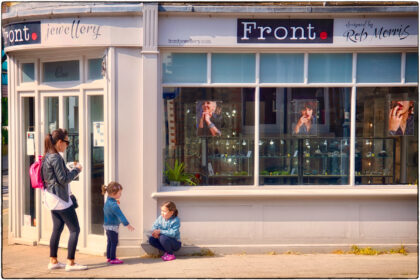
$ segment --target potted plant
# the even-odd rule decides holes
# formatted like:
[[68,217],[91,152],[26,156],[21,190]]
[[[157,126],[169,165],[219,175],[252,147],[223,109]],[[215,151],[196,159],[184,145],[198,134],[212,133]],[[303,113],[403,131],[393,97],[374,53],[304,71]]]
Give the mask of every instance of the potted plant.
[[190,174],[184,172],[184,163],[179,163],[178,160],[175,160],[175,163],[173,168],[171,168],[166,162],[166,168],[165,173],[164,171],[166,177],[169,181],[171,185],[178,186],[182,183],[185,183],[192,186],[198,185],[194,181],[195,178],[194,175]]

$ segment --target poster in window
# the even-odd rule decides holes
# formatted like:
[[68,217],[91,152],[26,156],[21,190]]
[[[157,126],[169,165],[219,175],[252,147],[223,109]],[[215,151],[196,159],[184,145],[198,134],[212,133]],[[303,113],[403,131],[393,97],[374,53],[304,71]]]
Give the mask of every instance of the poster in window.
[[388,129],[388,135],[413,136],[414,134],[414,108],[415,102],[408,100],[391,100],[389,106]]
[[35,154],[35,132],[30,132],[29,130],[26,134],[26,155],[30,156],[34,156]]
[[204,100],[202,101],[197,101],[196,106],[197,135],[202,137],[205,136],[221,136],[222,113],[222,101]]
[[290,102],[290,106],[292,114],[291,119],[290,117],[291,122],[290,126],[292,130],[292,135],[302,135],[317,136],[318,134],[317,120],[318,104],[318,100],[312,99],[296,99],[291,101]]
[[104,147],[104,122],[93,122],[93,146],[96,147]]

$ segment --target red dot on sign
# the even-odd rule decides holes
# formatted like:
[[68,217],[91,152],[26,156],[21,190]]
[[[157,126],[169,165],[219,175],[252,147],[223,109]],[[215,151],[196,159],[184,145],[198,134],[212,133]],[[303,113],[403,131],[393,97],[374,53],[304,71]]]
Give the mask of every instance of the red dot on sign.
[[327,39],[328,35],[327,32],[321,32],[320,34],[320,38],[323,40]]
[[32,36],[32,40],[36,40],[37,38],[37,34],[36,33],[32,33],[31,38]]

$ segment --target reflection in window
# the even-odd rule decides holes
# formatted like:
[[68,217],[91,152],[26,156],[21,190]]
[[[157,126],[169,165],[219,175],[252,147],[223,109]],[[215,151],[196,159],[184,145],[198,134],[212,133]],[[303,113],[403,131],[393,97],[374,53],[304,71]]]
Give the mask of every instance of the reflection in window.
[[349,184],[349,165],[350,105],[350,88],[260,88],[260,134],[259,149],[260,157],[259,161],[260,185],[319,184]]
[[74,81],[79,81],[79,63],[78,59],[73,61],[47,62],[43,63],[43,82],[53,82]]
[[90,134],[90,174],[91,192],[90,196],[91,200],[90,204],[91,224],[91,233],[101,235],[104,233],[103,224],[104,218],[103,214],[104,198],[101,193],[101,187],[104,183],[104,125],[103,96],[89,96],[89,110],[90,114],[89,118]]
[[66,128],[68,132],[69,141],[69,145],[66,151],[66,156],[67,162],[79,161],[79,110],[78,97],[65,97],[65,110],[66,118],[65,120],[66,124]]
[[45,114],[45,123],[46,121],[45,128],[45,133],[48,134],[59,128],[58,124],[59,118],[59,98],[57,97],[48,97],[46,98],[45,99],[45,110],[44,108]]
[[213,83],[255,83],[255,54],[241,54],[219,53],[214,53],[211,58],[212,62],[211,79]]
[[207,80],[207,54],[203,53],[167,53],[163,55],[162,69],[163,81],[165,83],[205,83]]
[[357,95],[356,120],[356,159],[355,164],[356,184],[417,184],[418,180],[418,107],[417,103],[418,97],[418,88],[384,88],[376,87],[374,88],[357,88]]
[[21,79],[22,83],[29,82],[33,82],[35,79],[35,64],[33,63],[24,63],[21,65],[22,69],[22,75]]
[[356,78],[358,83],[368,83],[381,82],[385,83],[394,82],[401,82],[401,53],[358,53],[357,56],[357,76]]
[[[254,125],[253,114],[246,114],[246,110],[253,110],[254,102],[254,88],[164,88],[163,94],[164,104],[164,161],[166,170],[175,166],[175,161],[185,165],[185,172],[191,175],[194,182],[199,185],[251,185],[254,181],[253,162],[254,158],[253,151]],[[166,174],[163,179],[164,184],[169,185],[179,184]],[[189,184],[184,181],[180,184]]]
[[101,58],[97,59],[89,59],[88,62],[88,80],[96,80],[101,79],[103,78],[102,73],[102,65],[103,59]]

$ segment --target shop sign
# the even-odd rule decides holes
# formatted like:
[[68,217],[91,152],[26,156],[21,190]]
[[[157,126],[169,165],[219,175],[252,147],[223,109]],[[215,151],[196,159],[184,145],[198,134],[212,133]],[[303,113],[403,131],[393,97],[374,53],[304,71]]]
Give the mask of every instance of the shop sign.
[[418,25],[417,18],[373,18],[369,19],[363,18],[359,18],[355,19],[336,19],[334,29],[334,40],[335,44],[344,45],[362,46],[363,45],[378,46],[383,45],[406,46],[417,46],[418,34]]
[[88,17],[84,18],[47,19],[42,21],[42,46],[57,46],[111,46],[115,45],[122,46],[139,46],[142,44],[141,27],[142,29],[141,17]]
[[287,19],[237,19],[237,43],[320,43],[333,43],[333,19],[297,19],[293,20]]
[[35,22],[28,22],[12,24],[8,25],[3,28],[3,33],[4,47],[8,47],[13,46],[20,45],[37,44],[41,42],[41,24],[39,20]]

